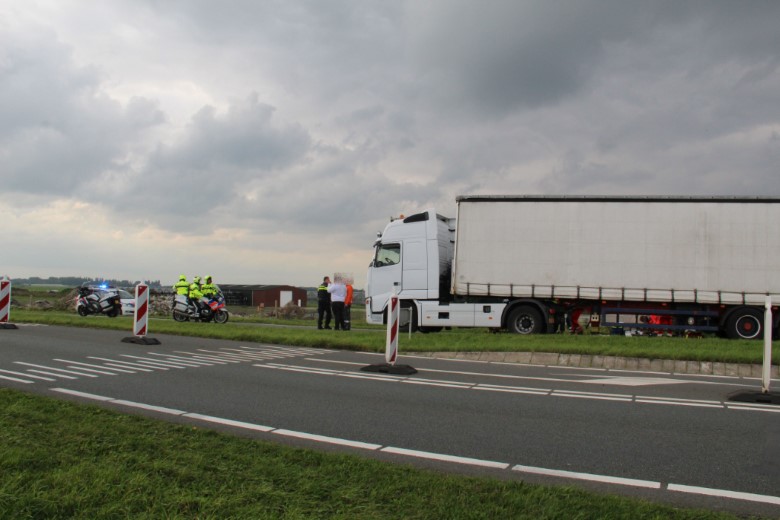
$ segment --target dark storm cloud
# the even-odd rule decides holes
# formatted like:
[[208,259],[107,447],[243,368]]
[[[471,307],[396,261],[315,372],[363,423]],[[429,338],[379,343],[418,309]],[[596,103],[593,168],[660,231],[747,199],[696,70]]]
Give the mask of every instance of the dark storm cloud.
[[577,95],[601,69],[607,47],[627,42],[636,47],[653,44],[658,62],[637,63],[637,75],[645,65],[662,73],[666,59],[674,60],[684,49],[664,48],[664,35],[687,47],[699,49],[686,65],[693,72],[731,58],[774,59],[780,44],[780,31],[774,30],[780,13],[780,4],[773,2],[647,2],[616,0],[548,2],[543,0],[475,2],[467,0],[417,3],[411,21],[417,71],[426,87],[434,91],[435,99],[470,111],[472,116],[486,115],[497,116],[516,110],[552,105],[564,98]]
[[55,195],[75,194],[108,170],[122,168],[122,159],[147,129],[163,122],[163,114],[153,101],[136,97],[124,105],[101,94],[98,89],[102,79],[96,68],[75,66],[69,49],[57,40],[52,32],[24,34],[0,47],[0,156],[3,160],[3,182],[5,190]]
[[162,228],[178,229],[182,223],[192,229],[193,213],[202,216],[198,229],[207,228],[214,209],[232,207],[250,181],[270,179],[305,158],[311,146],[311,137],[300,125],[278,123],[273,119],[274,107],[259,102],[256,94],[252,94],[247,100],[230,106],[226,113],[220,115],[214,107],[205,107],[193,116],[184,136],[173,145],[161,145],[152,153],[127,196],[150,209],[149,218]]

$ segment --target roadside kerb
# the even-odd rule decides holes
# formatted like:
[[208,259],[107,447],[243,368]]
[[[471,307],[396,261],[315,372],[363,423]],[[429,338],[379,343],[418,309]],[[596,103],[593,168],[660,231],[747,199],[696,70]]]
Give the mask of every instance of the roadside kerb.
[[[749,364],[641,358],[597,355],[545,353],[537,352],[408,352],[414,356],[489,362],[517,363],[544,366],[565,366],[587,368],[646,371],[706,375],[762,378],[763,364]],[[780,366],[772,365],[770,373],[773,378],[780,378]]]

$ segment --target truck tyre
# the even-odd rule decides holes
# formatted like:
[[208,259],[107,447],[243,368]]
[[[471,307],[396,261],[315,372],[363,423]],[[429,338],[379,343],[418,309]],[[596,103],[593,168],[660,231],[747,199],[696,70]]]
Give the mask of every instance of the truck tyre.
[[726,332],[729,338],[734,339],[759,339],[763,337],[763,317],[761,312],[755,309],[749,308],[742,308],[733,312],[729,317],[726,323]]
[[511,311],[508,317],[507,324],[507,328],[510,332],[518,334],[537,334],[542,332],[544,326],[540,312],[534,307],[525,305],[516,308]]

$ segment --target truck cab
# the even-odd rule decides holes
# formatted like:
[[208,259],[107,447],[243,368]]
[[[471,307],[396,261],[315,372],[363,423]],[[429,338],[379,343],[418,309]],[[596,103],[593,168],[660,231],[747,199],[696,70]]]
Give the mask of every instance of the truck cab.
[[391,220],[374,243],[374,257],[368,268],[366,294],[366,320],[370,323],[382,324],[385,320],[385,311],[390,295],[396,293],[402,301],[419,300],[439,300],[447,297],[449,290],[449,278],[454,250],[455,219],[444,217],[436,213],[433,208],[420,213]]

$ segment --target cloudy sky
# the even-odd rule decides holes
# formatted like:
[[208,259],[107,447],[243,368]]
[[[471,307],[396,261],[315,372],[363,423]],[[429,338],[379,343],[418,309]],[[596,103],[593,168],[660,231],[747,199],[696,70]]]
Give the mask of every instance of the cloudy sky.
[[362,288],[373,240],[391,216],[433,207],[453,217],[457,194],[780,195],[780,1],[484,0],[373,1],[369,0],[298,1],[114,0],[109,2],[13,0],[0,2],[0,273],[13,277],[76,275],[172,281],[180,274],[213,274],[217,283],[316,285],[324,274],[351,271]]

